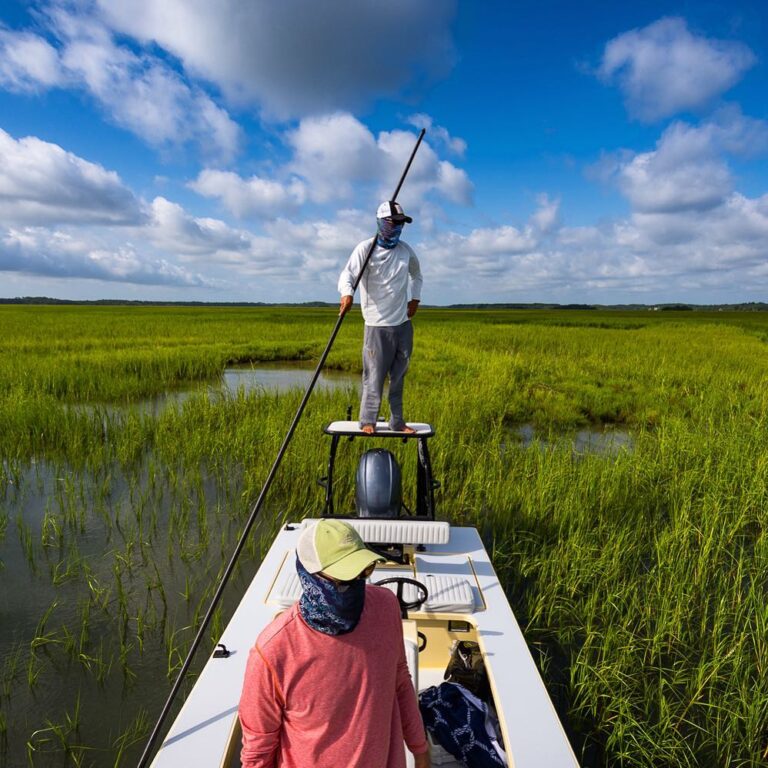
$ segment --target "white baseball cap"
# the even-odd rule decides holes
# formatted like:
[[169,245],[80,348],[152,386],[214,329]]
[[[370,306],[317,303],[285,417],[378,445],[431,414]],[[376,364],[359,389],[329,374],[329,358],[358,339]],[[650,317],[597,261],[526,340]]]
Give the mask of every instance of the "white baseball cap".
[[412,223],[412,218],[405,215],[400,204],[394,201],[383,201],[377,209],[377,219],[390,218],[396,222],[401,222]]

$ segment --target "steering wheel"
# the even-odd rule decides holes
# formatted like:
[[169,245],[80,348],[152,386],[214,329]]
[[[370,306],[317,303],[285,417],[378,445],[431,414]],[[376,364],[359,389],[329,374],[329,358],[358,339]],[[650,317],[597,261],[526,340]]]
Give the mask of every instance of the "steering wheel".
[[[397,585],[397,597],[403,620],[408,618],[407,612],[410,610],[416,610],[424,604],[428,598],[428,588],[422,583],[413,579],[401,577],[392,577],[376,582],[376,585],[381,586],[392,583]],[[419,591],[419,597],[415,600],[410,602],[406,602],[403,597],[403,591],[406,584],[414,585]]]

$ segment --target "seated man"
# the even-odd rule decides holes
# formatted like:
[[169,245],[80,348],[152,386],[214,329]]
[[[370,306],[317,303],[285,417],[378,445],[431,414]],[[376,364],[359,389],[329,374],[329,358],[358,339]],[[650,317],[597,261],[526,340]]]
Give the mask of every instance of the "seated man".
[[415,757],[416,768],[426,768],[430,765],[429,748],[405,656],[400,612],[396,597],[386,589],[365,583],[381,555],[368,550],[353,527],[336,519],[323,519],[303,531],[298,541],[296,568],[304,591],[300,600],[263,629],[249,657],[239,709],[243,738],[241,761],[244,768],[406,768],[404,741]]

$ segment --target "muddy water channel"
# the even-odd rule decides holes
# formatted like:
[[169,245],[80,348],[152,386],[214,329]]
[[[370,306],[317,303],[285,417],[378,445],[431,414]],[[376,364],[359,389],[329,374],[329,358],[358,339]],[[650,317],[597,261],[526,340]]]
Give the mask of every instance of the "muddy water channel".
[[[273,364],[261,363],[257,366],[239,366],[225,369],[220,379],[169,392],[132,404],[131,407],[140,411],[157,412],[170,403],[181,403],[203,391],[212,399],[236,395],[239,391],[246,395],[256,392],[284,392],[294,389],[305,390],[311,380],[314,370],[303,363],[294,364],[281,362]],[[331,370],[324,370],[319,375],[314,389],[319,392],[339,390],[357,393],[360,389],[360,376]]]
[[634,438],[630,431],[610,426],[594,427],[556,434],[539,432],[531,424],[517,425],[510,429],[511,444],[525,448],[535,444],[542,449],[557,445],[569,445],[575,456],[590,454],[595,454],[611,457],[625,451],[632,451],[634,447]]
[[[169,409],[223,410],[243,397],[275,396],[304,390],[312,375],[312,367],[280,364],[226,369],[221,378],[129,405],[78,405],[86,414],[104,416],[105,455],[74,466],[72,460],[47,458],[23,463],[6,459],[0,463],[0,766],[107,766],[135,764],[195,633],[193,627],[204,613],[262,482],[249,476],[250,464],[225,453],[217,458],[172,461],[150,446],[124,457],[109,449],[113,430],[142,429],[143,420],[158,424]],[[273,492],[244,551],[209,634],[217,638],[249,582],[279,522],[280,495]],[[633,448],[630,435],[616,430],[591,430],[568,437],[575,452],[613,453]],[[359,394],[359,376],[324,372],[317,382],[318,391],[344,392],[344,402],[354,404]],[[507,449],[524,449],[553,440],[524,425],[511,429]],[[189,684],[206,659],[204,652],[197,654]],[[311,477],[302,479],[311,494],[319,493]],[[211,406],[200,407],[200,398]]]
[[[25,464],[4,460],[0,466],[0,766],[106,766],[135,764],[148,732],[161,709],[171,680],[185,656],[194,631],[190,629],[205,611],[254,499],[242,467],[233,462],[168,467],[149,448],[142,455],[75,468],[63,460],[37,460]],[[221,380],[125,407],[147,418],[204,391],[211,401],[254,392],[278,393],[305,388],[314,371],[286,365],[226,370]],[[228,587],[226,605],[212,623],[211,638],[219,635],[260,561],[263,543],[271,540],[278,503],[265,509]],[[317,388],[349,390],[351,400],[357,395],[358,376],[322,374]],[[119,416],[122,406],[106,405],[108,411]],[[198,670],[206,658],[202,652],[196,661]]]

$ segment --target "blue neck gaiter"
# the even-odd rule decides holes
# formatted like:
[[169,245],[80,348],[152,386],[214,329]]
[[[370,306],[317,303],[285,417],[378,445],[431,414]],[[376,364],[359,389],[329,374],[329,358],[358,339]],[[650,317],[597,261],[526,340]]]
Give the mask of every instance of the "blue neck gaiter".
[[377,239],[377,245],[386,249],[393,249],[398,243],[405,223],[394,223],[386,219],[377,219],[377,226],[378,230]]
[[296,566],[303,592],[298,605],[301,616],[310,627],[325,634],[332,635],[341,635],[352,631],[358,625],[364,606],[366,580],[362,578],[354,580],[351,584],[337,585],[316,574],[311,574],[306,570],[297,557]]

